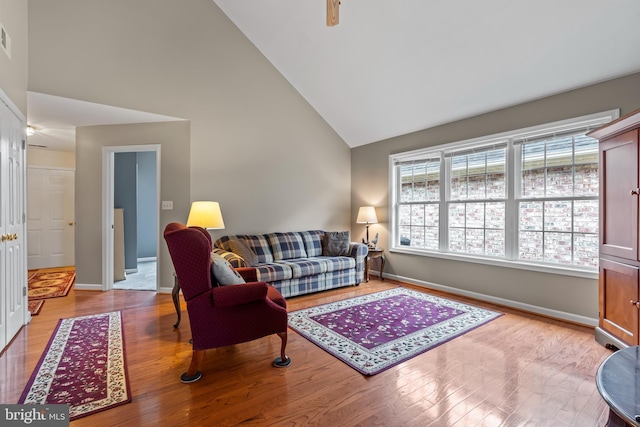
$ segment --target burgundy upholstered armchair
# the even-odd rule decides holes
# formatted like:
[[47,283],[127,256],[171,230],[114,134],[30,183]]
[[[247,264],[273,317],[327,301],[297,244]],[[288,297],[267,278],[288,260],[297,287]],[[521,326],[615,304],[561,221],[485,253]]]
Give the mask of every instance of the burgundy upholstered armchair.
[[211,267],[211,237],[207,231],[198,227],[189,227],[176,222],[166,225],[164,236],[186,304],[191,327],[193,348],[192,359],[188,371],[181,376],[181,381],[187,383],[197,381],[202,375],[199,369],[205,349],[216,348],[246,342],[272,334],[277,334],[281,340],[281,355],[272,362],[275,367],[284,367],[289,365],[291,361],[285,353],[287,338],[287,313],[285,300],[277,290],[263,282],[257,282],[254,268],[238,269],[248,283],[218,287],[212,282]]

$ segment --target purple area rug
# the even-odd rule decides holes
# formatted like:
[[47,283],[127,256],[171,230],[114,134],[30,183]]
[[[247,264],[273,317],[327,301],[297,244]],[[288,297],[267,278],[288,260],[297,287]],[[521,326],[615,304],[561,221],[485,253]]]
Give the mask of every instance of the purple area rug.
[[497,312],[472,306],[404,288],[396,288],[289,313],[289,326],[294,330],[318,346],[365,375],[374,375],[461,335],[502,315]]
[[124,334],[121,311],[60,320],[18,403],[23,404],[70,404],[70,420],[114,407],[132,401],[128,379],[124,343]]

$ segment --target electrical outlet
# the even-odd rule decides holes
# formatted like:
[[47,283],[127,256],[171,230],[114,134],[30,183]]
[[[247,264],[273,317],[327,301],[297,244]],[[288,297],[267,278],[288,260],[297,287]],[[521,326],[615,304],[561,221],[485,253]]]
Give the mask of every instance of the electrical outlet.
[[173,208],[173,201],[162,201],[162,210],[172,210]]

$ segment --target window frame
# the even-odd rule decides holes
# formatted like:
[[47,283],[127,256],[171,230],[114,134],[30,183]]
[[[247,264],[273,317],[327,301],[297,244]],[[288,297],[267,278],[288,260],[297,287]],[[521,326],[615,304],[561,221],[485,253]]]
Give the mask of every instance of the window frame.
[[[466,140],[442,144],[389,155],[389,252],[399,253],[477,263],[588,278],[598,278],[598,269],[571,265],[518,260],[518,204],[522,199],[516,187],[519,183],[520,163],[515,146],[524,139],[532,139],[550,135],[597,128],[618,118],[620,113],[619,108],[592,114]],[[455,201],[450,200],[450,157],[452,153],[477,150],[485,150],[493,146],[499,146],[507,143],[505,179],[506,183],[505,256],[500,258],[489,256],[446,251],[448,243],[448,206]],[[439,221],[439,234],[440,246],[438,250],[418,248],[400,245],[399,202],[401,181],[399,163],[430,158],[439,155],[441,164],[440,180]],[[466,200],[463,202],[474,202],[474,200]]]

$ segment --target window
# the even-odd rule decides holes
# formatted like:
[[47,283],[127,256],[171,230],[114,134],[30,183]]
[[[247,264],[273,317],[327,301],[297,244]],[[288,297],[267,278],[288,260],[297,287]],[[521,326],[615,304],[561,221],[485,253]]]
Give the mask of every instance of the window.
[[585,135],[588,131],[617,118],[617,110],[477,139],[444,145],[390,156],[391,232],[392,250],[453,258],[492,260],[499,264],[515,264],[525,269],[535,265],[582,271],[596,271],[598,264],[598,142]]

